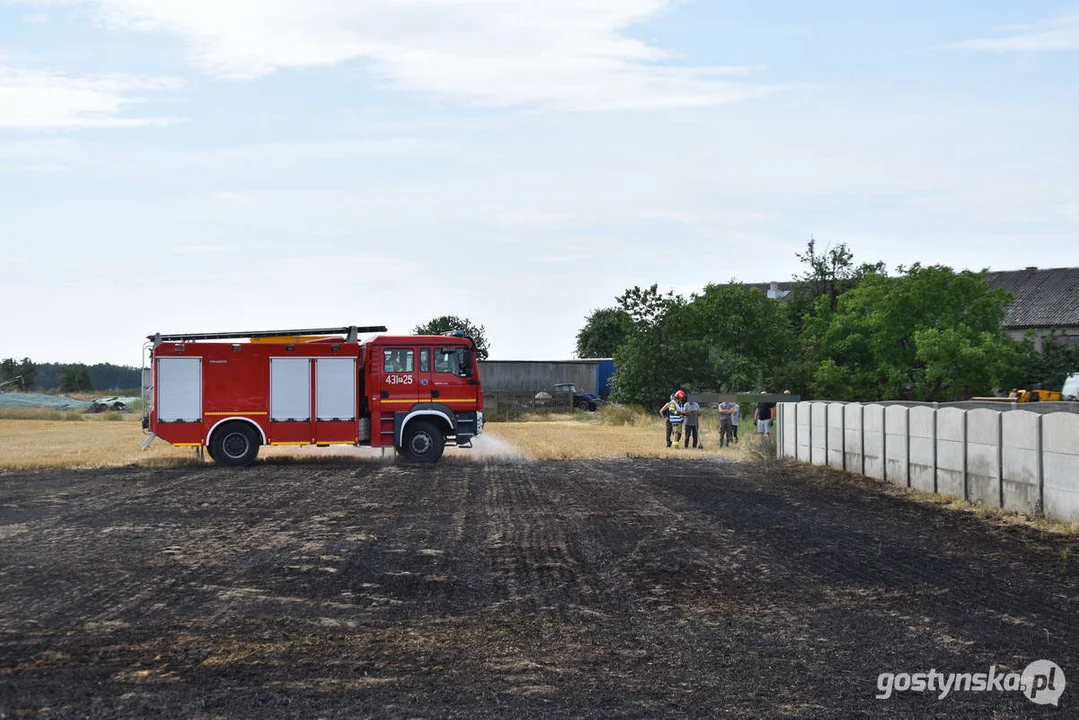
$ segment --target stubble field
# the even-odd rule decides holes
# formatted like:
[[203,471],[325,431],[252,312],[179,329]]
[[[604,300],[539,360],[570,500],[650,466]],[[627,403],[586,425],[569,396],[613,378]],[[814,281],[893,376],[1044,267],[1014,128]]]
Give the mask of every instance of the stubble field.
[[[435,467],[412,467],[356,457],[313,462],[274,458],[242,471],[191,464],[189,451],[153,460],[177,466],[5,471],[0,484],[0,717],[926,717],[1067,717],[1075,710],[1068,689],[1059,708],[1034,706],[1019,693],[958,693],[943,699],[905,692],[885,701],[874,698],[880,672],[1022,670],[1031,660],[1050,658],[1067,671],[1079,667],[1079,586],[1069,557],[1074,538],[913,501],[872,482],[803,467],[683,450],[658,458],[534,460],[507,423],[474,456],[455,453]],[[537,422],[543,444],[567,429]]]

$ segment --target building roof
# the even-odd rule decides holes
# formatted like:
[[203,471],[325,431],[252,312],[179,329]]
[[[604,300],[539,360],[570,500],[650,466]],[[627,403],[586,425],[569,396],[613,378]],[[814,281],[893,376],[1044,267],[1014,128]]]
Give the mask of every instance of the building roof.
[[[1029,267],[1022,270],[1006,271],[990,271],[985,274],[986,283],[992,288],[1004,290],[1012,294],[1014,299],[1006,314],[1003,324],[1004,329],[1014,330],[1045,328],[1079,327],[1079,267],[1043,269]],[[760,289],[773,299],[783,298],[793,290],[798,282],[771,282],[767,283],[744,283],[748,287]]]
[[1079,327],[1079,268],[1038,269],[1034,266],[1023,270],[986,272],[985,279],[990,287],[1004,290],[1012,294],[1014,299],[1006,314],[1003,324],[1006,329],[1018,329],[1052,327]]

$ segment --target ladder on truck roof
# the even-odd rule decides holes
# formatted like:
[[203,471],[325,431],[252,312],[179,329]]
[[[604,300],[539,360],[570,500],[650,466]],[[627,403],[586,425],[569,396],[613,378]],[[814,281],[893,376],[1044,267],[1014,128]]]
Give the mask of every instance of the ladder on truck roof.
[[348,326],[336,328],[295,329],[285,330],[234,332],[181,334],[157,334],[146,337],[155,344],[163,342],[182,342],[207,340],[248,339],[287,336],[328,335],[345,334],[348,342],[357,342],[359,334],[386,332],[387,328],[383,326]]

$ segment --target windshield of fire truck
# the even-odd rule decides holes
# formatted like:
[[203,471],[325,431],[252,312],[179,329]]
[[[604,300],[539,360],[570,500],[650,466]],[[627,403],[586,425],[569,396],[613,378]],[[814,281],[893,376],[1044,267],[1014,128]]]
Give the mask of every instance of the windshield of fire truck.
[[466,374],[464,369],[469,357],[465,348],[442,348],[436,350],[434,361],[434,370],[438,372],[451,373],[457,376],[463,376]]

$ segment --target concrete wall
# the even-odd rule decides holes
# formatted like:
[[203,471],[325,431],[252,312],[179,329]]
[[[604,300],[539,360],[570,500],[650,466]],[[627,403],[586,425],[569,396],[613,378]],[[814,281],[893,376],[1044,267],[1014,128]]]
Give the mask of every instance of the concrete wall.
[[1025,411],[1002,412],[1002,488],[1004,508],[1029,513],[1039,513],[1042,509],[1041,490],[1039,480],[1041,476],[1041,427],[1042,415]]
[[968,500],[999,507],[1001,490],[1000,467],[1001,440],[1000,436],[1001,424],[1001,412],[985,409],[968,410],[967,419],[967,482]]
[[793,457],[913,487],[918,490],[958,496],[971,501],[1070,522],[1079,522],[1079,412],[1043,409],[1040,413],[1017,409],[1001,411],[987,408],[963,409],[951,407],[800,402],[779,406],[785,435],[777,451],[781,457]]
[[811,462],[815,464],[827,464],[827,403],[813,402],[811,406]]
[[908,414],[909,410],[906,406],[894,405],[885,408],[885,479],[891,482],[906,486],[909,482],[908,469]]
[[827,417],[827,464],[834,469],[845,470],[844,439],[844,411],[845,405],[841,403],[828,403],[826,407]]
[[796,424],[797,426],[797,448],[796,455],[797,459],[809,462],[810,458],[811,425],[810,418],[811,410],[813,403],[807,401],[797,403],[795,408],[797,416]]
[[864,407],[863,414],[863,436],[864,474],[877,479],[885,480],[885,437],[884,406],[871,404]]
[[910,487],[927,492],[934,492],[936,488],[936,411],[933,407],[917,406],[909,409],[908,417],[909,437],[908,465],[910,476]]
[[782,456],[787,457],[797,457],[797,415],[796,413],[797,405],[793,403],[779,403],[776,408],[779,411],[778,424],[781,428],[781,440]]
[[1043,488],[1045,516],[1079,522],[1079,415],[1064,413],[1054,413],[1042,417]]
[[936,457],[937,461],[936,476],[936,492],[966,499],[966,426],[967,412],[957,408],[941,408],[936,411]]
[[859,403],[852,403],[844,406],[844,441],[843,450],[845,457],[845,470],[865,475],[863,449],[863,414],[864,406]]

